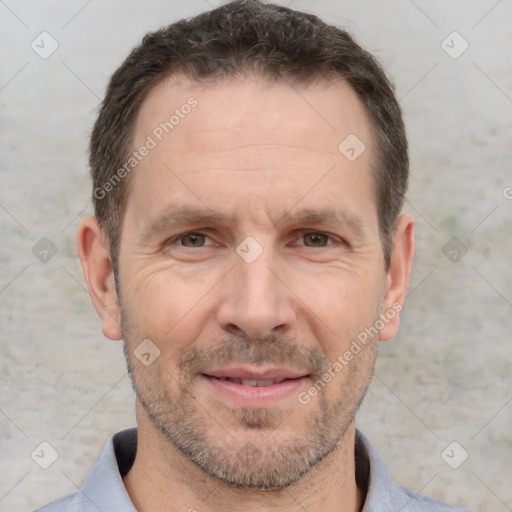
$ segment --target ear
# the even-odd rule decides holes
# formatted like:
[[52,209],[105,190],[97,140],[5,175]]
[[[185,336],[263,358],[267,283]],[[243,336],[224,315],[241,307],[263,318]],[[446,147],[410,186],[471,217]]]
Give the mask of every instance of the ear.
[[108,339],[119,340],[123,337],[120,322],[120,310],[115,285],[111,259],[107,247],[105,234],[94,217],[87,217],[80,224],[77,235],[77,246],[83,272],[90,295],[95,309],[102,320],[102,332]]
[[399,324],[399,318],[405,299],[409,283],[415,251],[414,230],[414,218],[409,214],[403,214],[397,220],[397,225],[393,243],[389,267],[386,278],[386,283],[385,292],[381,308],[381,318],[385,319],[385,324],[379,333],[379,341],[385,341],[389,340],[395,336],[398,330]]

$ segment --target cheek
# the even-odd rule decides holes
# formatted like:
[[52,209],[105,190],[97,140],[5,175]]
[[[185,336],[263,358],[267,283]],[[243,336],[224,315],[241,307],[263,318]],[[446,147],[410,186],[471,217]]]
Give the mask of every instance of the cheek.
[[198,337],[204,325],[206,318],[211,310],[211,305],[208,299],[215,282],[215,278],[207,279],[197,276],[193,279],[183,278],[170,269],[152,269],[148,267],[138,272],[134,272],[133,277],[122,290],[122,303],[123,313],[130,329],[130,338],[134,344],[137,339],[150,339],[159,347],[162,353],[173,354],[180,353],[188,348],[191,342]]
[[323,348],[330,360],[334,360],[346,351],[351,342],[366,328],[373,325],[379,313],[379,305],[380,297],[374,276],[368,274],[356,275],[340,271],[313,281],[305,281],[302,295],[306,297],[301,313],[305,318],[310,318],[315,327],[315,336],[323,343]]
[[[130,338],[132,344],[147,338],[156,344],[166,357],[177,358],[197,340],[207,345],[215,340],[204,335],[215,333],[218,339],[218,326],[215,321],[215,310],[222,301],[227,299],[227,281],[223,282],[223,275],[229,280],[224,266],[195,269],[193,273],[176,265],[171,267],[141,259],[134,261],[123,269],[122,302],[123,312],[133,334]],[[331,360],[335,360],[361,331],[373,322],[378,314],[378,280],[367,261],[360,261],[358,265],[315,268],[310,265],[301,271],[291,266],[283,268],[283,276],[289,290],[282,299],[291,302],[296,312],[295,325],[290,326],[298,339],[308,340],[320,346]]]

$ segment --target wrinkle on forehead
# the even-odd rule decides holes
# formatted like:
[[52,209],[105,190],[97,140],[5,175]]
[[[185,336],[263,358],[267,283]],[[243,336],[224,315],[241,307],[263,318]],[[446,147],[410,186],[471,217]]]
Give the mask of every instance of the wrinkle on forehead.
[[364,107],[355,92],[344,80],[319,82],[307,87],[292,87],[284,82],[270,82],[262,77],[255,76],[249,80],[234,78],[224,79],[207,86],[190,81],[166,79],[152,89],[143,103],[136,122],[136,142],[142,142],[160,123],[165,121],[192,96],[198,103],[164,139],[164,143],[170,142],[178,150],[180,146],[195,150],[197,146],[218,151],[229,150],[255,143],[266,144],[277,144],[295,146],[299,139],[304,149],[336,152],[339,144],[348,134],[354,132],[370,146],[370,123]]
[[[179,206],[182,202],[183,193],[195,203],[199,198],[204,204],[243,209],[246,214],[251,203],[265,204],[268,211],[284,205],[288,209],[312,191],[322,192],[308,206],[342,205],[362,217],[361,206],[375,201],[370,170],[371,129],[362,104],[353,90],[343,81],[316,84],[310,87],[293,88],[285,83],[269,83],[263,79],[246,82],[234,79],[215,83],[205,88],[191,82],[163,81],[152,89],[142,105],[137,121],[135,141],[141,144],[156,126],[167,119],[192,96],[198,102],[137,166],[128,202],[135,201],[136,210],[154,218],[165,210],[167,205]],[[339,150],[340,143],[353,132],[363,141],[368,149],[355,161],[349,161]],[[137,214],[133,220],[139,225],[141,215]]]

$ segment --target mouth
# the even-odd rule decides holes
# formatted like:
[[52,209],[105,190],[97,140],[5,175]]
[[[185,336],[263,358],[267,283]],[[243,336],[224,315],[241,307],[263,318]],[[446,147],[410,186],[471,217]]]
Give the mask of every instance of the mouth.
[[245,407],[271,407],[297,394],[301,388],[307,385],[310,380],[309,374],[302,373],[295,370],[284,368],[268,368],[264,370],[247,367],[238,367],[236,368],[225,368],[213,369],[201,374],[200,377],[218,397],[233,402],[237,405]]
[[[244,386],[261,387],[265,387],[280,383],[291,379],[245,379],[226,377],[222,377],[218,380],[223,380],[237,384],[240,384]],[[216,376],[212,378],[217,378]]]

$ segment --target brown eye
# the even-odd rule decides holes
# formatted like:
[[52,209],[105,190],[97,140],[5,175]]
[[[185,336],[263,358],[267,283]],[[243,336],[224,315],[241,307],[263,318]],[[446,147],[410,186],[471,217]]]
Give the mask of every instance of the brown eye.
[[206,235],[198,233],[191,233],[180,236],[180,241],[182,246],[193,248],[201,247],[205,245]]
[[319,233],[307,233],[303,235],[304,245],[311,247],[324,247],[329,245],[330,236],[325,234]]

